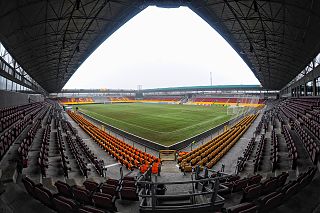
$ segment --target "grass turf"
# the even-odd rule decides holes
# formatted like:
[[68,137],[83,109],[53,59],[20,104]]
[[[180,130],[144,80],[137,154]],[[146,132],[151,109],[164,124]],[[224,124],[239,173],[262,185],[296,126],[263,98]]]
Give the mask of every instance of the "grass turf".
[[131,103],[129,104],[101,104],[79,105],[79,109],[85,113],[99,120],[116,127],[139,136],[164,145],[170,145],[188,138],[203,132],[216,126],[230,119],[232,116],[227,114],[227,107],[219,105],[214,105],[209,107],[205,106],[179,105]]

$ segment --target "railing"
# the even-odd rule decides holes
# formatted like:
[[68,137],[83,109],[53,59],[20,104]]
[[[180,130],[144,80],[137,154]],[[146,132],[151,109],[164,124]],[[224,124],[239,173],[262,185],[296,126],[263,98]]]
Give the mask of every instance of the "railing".
[[[187,181],[161,182],[157,182],[157,175],[153,176],[150,169],[138,178],[137,184],[139,187],[139,196],[142,200],[140,204],[140,212],[188,212],[209,211],[213,211],[220,210],[224,204],[224,198],[218,195],[218,191],[220,187],[220,180],[230,177],[230,175],[224,173],[216,172],[212,170],[207,170],[218,174],[216,177],[210,178],[195,179],[195,172],[192,172],[191,176],[191,180]],[[159,185],[166,186],[171,185],[176,189],[175,185],[181,185],[184,184],[191,185],[192,189],[191,191],[174,194],[157,194],[157,190]],[[196,199],[197,195],[199,197],[204,196],[205,198],[203,202],[196,203]],[[160,205],[164,201],[174,201],[174,204],[170,205]],[[182,200],[189,200],[190,203],[178,203]],[[201,190],[197,190],[199,185],[203,185],[202,186]],[[155,181],[151,181],[154,177]]]

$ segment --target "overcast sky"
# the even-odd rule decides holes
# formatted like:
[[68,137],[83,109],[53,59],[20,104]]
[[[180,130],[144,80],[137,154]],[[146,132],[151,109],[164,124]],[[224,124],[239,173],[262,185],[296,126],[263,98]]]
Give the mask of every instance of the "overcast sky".
[[138,85],[142,85],[142,89],[151,88],[205,85],[210,85],[210,72],[212,72],[213,80],[213,85],[234,84],[260,84],[251,71],[236,52],[232,48],[219,34],[197,15],[188,8],[182,7],[175,9],[168,9],[153,7],[149,7],[130,20],[112,35],[86,60],[69,81],[64,88],[99,88],[116,89],[121,88],[136,89]]

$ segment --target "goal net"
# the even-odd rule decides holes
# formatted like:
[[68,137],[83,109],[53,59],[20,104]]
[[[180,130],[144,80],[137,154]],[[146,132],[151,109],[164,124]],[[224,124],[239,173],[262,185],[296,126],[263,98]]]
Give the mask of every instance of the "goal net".
[[243,109],[243,108],[242,106],[232,105],[228,107],[227,110],[227,115],[236,115],[241,114],[241,113]]

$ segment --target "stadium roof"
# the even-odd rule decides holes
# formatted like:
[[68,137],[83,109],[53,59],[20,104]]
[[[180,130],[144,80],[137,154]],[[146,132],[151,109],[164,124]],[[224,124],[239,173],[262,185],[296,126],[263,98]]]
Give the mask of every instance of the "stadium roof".
[[260,85],[214,85],[210,86],[196,86],[178,87],[159,88],[149,89],[143,89],[142,92],[164,92],[169,91],[167,92],[178,91],[202,91],[221,90],[251,90],[258,91],[262,90],[262,86]]
[[168,7],[188,6],[205,20],[223,36],[244,60],[264,87],[268,89],[281,89],[301,71],[320,51],[320,1],[282,0],[166,0],[27,0],[12,0],[8,1],[2,0],[0,4],[0,40],[17,61],[28,73],[34,79],[48,92],[59,92],[77,69],[92,52],[107,38],[127,21],[149,5]]

